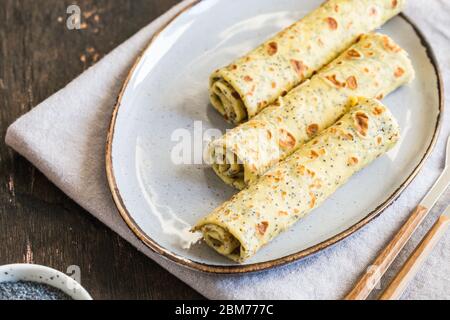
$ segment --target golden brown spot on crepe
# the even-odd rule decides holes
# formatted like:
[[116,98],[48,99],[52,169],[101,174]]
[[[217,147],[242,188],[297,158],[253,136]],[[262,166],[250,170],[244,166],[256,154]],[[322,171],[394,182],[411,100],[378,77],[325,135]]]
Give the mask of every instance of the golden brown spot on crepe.
[[398,4],[398,0],[392,0],[392,8],[396,8]]
[[369,119],[368,115],[363,112],[357,112],[355,115],[355,121],[357,130],[362,136],[366,136],[369,126]]
[[335,12],[338,13],[340,8],[339,9],[339,5],[336,4],[334,8]]
[[270,141],[272,139],[272,135],[271,131],[267,130],[267,136]]
[[262,236],[264,236],[269,226],[269,222],[265,221],[261,223],[256,226],[257,232]]
[[310,208],[314,208],[317,200],[315,194],[313,192],[309,192],[311,193],[309,194],[311,198],[310,203]]
[[307,127],[307,132],[308,136],[310,136],[311,137],[316,135],[319,131],[319,125],[317,124],[312,124]]
[[253,78],[247,75],[247,76],[244,77],[244,79],[246,82],[250,82],[253,81]]
[[340,88],[340,87],[344,87],[344,84],[337,80],[336,75],[332,75],[330,76],[329,76],[324,77],[337,87]]
[[354,140],[354,136],[350,133],[344,133],[342,136],[343,140],[350,140],[350,141]]
[[351,58],[361,58],[362,56],[360,52],[359,52],[355,49],[349,49],[351,50],[347,51],[347,56]]
[[356,157],[350,157],[348,161],[348,165],[351,166],[357,165],[359,163],[359,159]]
[[234,64],[231,66],[231,70],[237,70],[238,68],[238,66]]
[[293,59],[292,58],[291,63],[296,73],[301,77],[305,76],[304,75],[305,70],[306,72],[307,67],[302,61],[298,61],[298,60]]
[[297,172],[297,173],[301,175],[302,176],[304,176],[306,172],[306,168],[302,165],[300,165],[299,167],[298,165]]
[[401,50],[401,48],[399,46],[392,42],[390,38],[386,36],[384,36],[383,39],[383,44],[386,49],[395,52],[400,52]]
[[306,170],[306,171],[308,175],[312,178],[314,178],[316,175],[317,174],[313,171],[309,169]]
[[301,165],[297,167],[297,173],[302,176],[308,175],[309,177],[313,178],[317,175],[316,174],[315,172],[311,170],[306,168],[305,166]]
[[[260,122],[262,121],[253,120],[248,122],[248,126],[252,128],[262,128],[264,127],[264,123]],[[234,147],[237,148],[237,146]]]
[[312,159],[316,159],[320,156],[318,152],[314,150],[311,150],[310,153],[309,157]]
[[287,95],[289,93],[285,90],[281,93],[281,97],[283,97]]
[[[281,182],[281,179],[273,176],[267,176],[272,179],[277,183]],[[278,189],[278,187],[279,186],[275,185],[271,188],[274,190]]]
[[347,78],[346,83],[348,88],[354,90],[358,88],[358,84],[357,80],[355,76],[349,76],[351,77]]
[[370,10],[370,16],[376,16],[378,12],[376,8],[374,7],[373,6]]
[[338,25],[337,21],[333,18],[331,17],[329,17],[325,19],[327,23],[330,30],[337,30],[338,26]]
[[269,55],[272,56],[276,54],[278,50],[278,44],[275,42],[271,42],[268,44],[268,48],[267,50]]
[[296,140],[294,136],[286,130],[285,129],[281,129],[279,130],[280,138],[279,143],[281,147],[288,149],[290,149],[294,148],[296,144]]
[[315,179],[313,183],[314,184],[312,184],[308,187],[311,189],[320,189],[322,186],[322,181],[319,179]]
[[384,98],[384,94],[379,94],[376,98],[376,99],[381,100]]
[[384,113],[385,111],[385,109],[384,108],[380,106],[376,106],[373,110],[373,114],[376,116],[378,116]]
[[378,145],[381,145],[383,140],[382,137],[378,137],[377,140]]
[[277,85],[276,82],[272,82],[271,86],[273,86],[271,87],[275,89]]
[[278,214],[280,216],[289,216],[288,212],[284,211],[279,211]]
[[266,177],[275,181],[276,182],[280,182],[281,180],[277,175],[273,174],[267,174]]
[[368,73],[371,71],[366,67],[362,70],[364,70],[364,72]]
[[395,77],[399,78],[404,75],[405,71],[403,68],[399,67],[395,70],[394,76],[395,74]]

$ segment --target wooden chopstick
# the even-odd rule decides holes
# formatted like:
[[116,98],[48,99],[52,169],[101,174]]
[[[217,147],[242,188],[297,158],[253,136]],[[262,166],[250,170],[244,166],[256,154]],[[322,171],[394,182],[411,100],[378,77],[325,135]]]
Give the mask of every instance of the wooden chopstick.
[[391,283],[383,294],[381,295],[380,300],[399,300],[402,296],[411,280],[415,277],[427,258],[431,253],[439,241],[444,235],[450,226],[450,219],[447,215],[442,215],[421,243],[408,260],[399,273]]
[[418,206],[413,212],[408,220],[385,249],[381,253],[377,258],[368,272],[364,274],[355,287],[345,298],[345,300],[366,300],[376,285],[394,261],[418,227],[423,221],[429,211],[425,206]]

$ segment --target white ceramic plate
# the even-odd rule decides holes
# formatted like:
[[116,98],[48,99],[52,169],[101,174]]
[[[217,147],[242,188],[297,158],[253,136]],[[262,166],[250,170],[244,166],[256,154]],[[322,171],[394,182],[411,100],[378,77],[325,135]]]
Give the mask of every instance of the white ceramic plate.
[[[239,273],[263,270],[299,259],[319,251],[343,239],[377,217],[407,186],[418,172],[432,149],[438,133],[442,106],[440,77],[431,50],[421,35],[404,16],[398,16],[382,28],[381,32],[388,34],[409,52],[418,76],[413,84],[402,88],[385,99],[401,125],[403,138],[397,148],[357,175],[322,206],[262,250],[244,265],[237,265],[219,255],[202,243],[186,248],[192,238],[188,231],[197,221],[232,196],[236,191],[226,186],[206,165],[175,165],[171,157],[178,144],[176,136],[183,133],[201,137],[208,129],[218,128],[223,131],[227,128],[223,120],[208,103],[208,79],[211,72],[250,50],[278,31],[286,27],[319,5],[322,1],[274,0],[203,0],[183,12],[162,30],[135,65],[128,78],[115,109],[107,146],[107,173],[113,195],[120,212],[130,227],[143,242],[160,254],[176,262],[198,270],[220,273]],[[196,151],[201,160],[202,147],[197,143]]]

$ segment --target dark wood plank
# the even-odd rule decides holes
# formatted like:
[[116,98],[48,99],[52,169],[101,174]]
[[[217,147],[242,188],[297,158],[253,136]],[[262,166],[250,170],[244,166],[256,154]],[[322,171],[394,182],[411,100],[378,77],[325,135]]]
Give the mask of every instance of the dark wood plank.
[[[9,149],[3,142],[7,126],[38,103],[64,86],[84,70],[127,38],[178,2],[178,0],[81,0],[77,1],[45,0],[0,0],[0,136],[2,140],[0,144],[0,265],[21,262],[31,262],[50,266],[63,271],[70,265],[79,265],[82,273],[82,283],[96,299],[199,299],[200,295],[138,252],[69,199],[29,163]],[[79,31],[70,31],[65,27],[66,7],[73,3],[78,4],[83,12],[85,28]]]

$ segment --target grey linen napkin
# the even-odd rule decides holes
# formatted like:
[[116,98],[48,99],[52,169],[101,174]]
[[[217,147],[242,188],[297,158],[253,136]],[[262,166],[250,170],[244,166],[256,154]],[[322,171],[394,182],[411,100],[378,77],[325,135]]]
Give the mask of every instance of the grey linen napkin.
[[[450,116],[445,115],[443,131],[433,154],[419,176],[394,205],[389,208],[381,217],[350,238],[315,256],[293,264],[263,273],[239,276],[224,276],[202,274],[179,266],[156,255],[142,244],[133,234],[122,220],[112,200],[106,180],[104,159],[106,134],[114,104],[125,77],[136,57],[149,41],[152,35],[177,12],[193,0],[186,0],[143,29],[65,87],[16,121],[7,131],[6,143],[30,161],[64,192],[89,212],[160,265],[205,296],[212,299],[337,299],[342,298],[389,240],[432,185],[443,165],[445,140],[449,133]],[[446,91],[450,92],[448,85],[450,73],[450,37],[448,27],[450,19],[450,0],[410,0],[407,13],[424,32],[436,50],[446,82]],[[405,295],[404,299],[450,299],[450,234],[447,234]],[[450,192],[445,196],[405,251],[410,252],[450,200]],[[390,273],[395,271],[407,257],[406,252],[398,260]],[[449,95],[444,98],[449,102]]]

